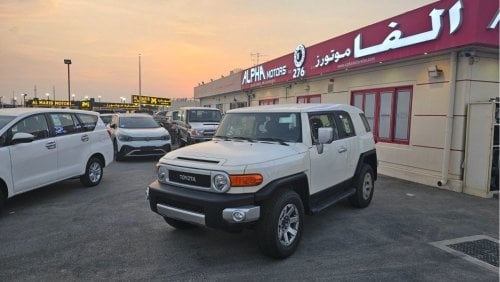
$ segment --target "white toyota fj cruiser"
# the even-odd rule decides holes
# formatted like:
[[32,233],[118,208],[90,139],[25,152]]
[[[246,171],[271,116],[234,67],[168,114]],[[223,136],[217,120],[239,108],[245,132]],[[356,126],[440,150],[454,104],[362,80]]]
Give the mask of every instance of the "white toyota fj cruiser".
[[183,229],[199,225],[231,231],[238,231],[246,227],[255,227],[259,244],[263,252],[272,257],[283,258],[292,254],[300,242],[304,224],[304,214],[312,215],[344,199],[349,199],[354,206],[362,208],[368,206],[372,198],[377,174],[377,159],[374,140],[368,123],[362,111],[352,106],[336,104],[294,104],[241,108],[228,111],[212,140],[172,151],[161,158],[157,166],[157,180],[149,185],[147,193],[151,209],[162,216],[173,227]]

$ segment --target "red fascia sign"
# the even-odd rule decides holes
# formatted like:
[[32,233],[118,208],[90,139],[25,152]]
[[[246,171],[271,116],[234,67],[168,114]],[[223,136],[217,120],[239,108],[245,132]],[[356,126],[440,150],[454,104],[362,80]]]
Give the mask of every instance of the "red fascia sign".
[[352,69],[382,62],[392,61],[469,45],[499,48],[499,4],[497,0],[442,0],[346,34],[308,47],[300,45],[292,53],[245,70],[241,72],[241,86],[242,90],[263,86]]

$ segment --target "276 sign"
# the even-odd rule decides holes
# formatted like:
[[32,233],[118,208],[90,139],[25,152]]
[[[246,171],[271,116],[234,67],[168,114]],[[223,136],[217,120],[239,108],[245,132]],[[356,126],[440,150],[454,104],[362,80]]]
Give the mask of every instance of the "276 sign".
[[171,106],[171,99],[169,98],[155,97],[146,96],[132,95],[132,103],[137,104],[144,104],[158,106]]

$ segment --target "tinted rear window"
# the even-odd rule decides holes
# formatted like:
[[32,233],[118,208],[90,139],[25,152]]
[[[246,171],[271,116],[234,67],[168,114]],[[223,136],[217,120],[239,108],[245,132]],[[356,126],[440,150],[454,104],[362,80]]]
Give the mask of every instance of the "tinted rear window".
[[98,118],[96,115],[82,114],[77,114],[77,115],[81,122],[81,125],[83,129],[83,131],[93,131],[96,126],[97,120],[98,122]]

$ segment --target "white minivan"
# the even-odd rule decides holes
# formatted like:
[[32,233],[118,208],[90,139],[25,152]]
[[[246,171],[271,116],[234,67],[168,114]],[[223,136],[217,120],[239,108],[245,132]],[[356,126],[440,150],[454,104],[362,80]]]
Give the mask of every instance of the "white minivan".
[[99,184],[103,175],[103,168],[113,162],[113,147],[111,139],[98,113],[89,111],[64,109],[18,108],[0,109],[0,208],[7,199],[19,194],[69,178],[78,177],[85,186],[94,186]]

